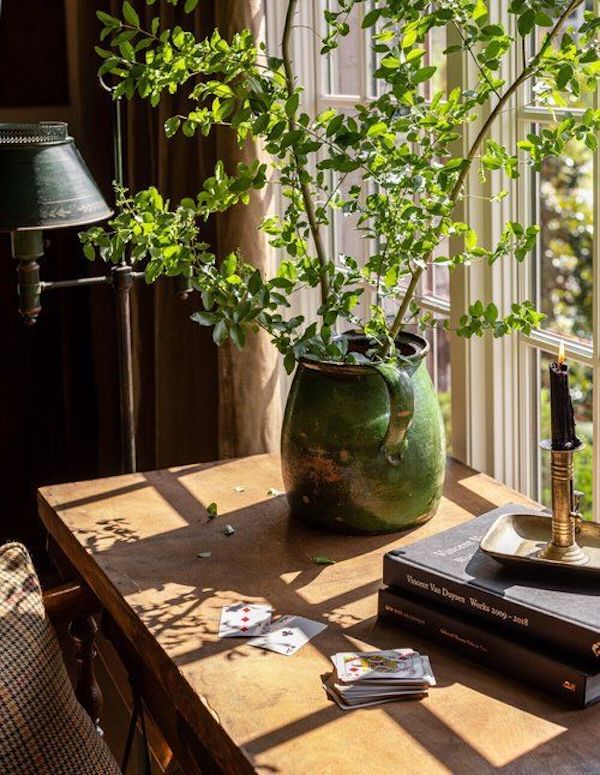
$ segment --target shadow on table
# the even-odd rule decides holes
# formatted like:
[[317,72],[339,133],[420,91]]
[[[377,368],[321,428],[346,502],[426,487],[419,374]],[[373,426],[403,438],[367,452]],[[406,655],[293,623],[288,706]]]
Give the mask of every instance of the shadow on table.
[[[327,658],[334,652],[349,649],[357,639],[377,649],[409,644],[431,655],[441,690],[457,682],[471,690],[476,704],[478,694],[540,717],[565,730],[550,740],[501,767],[494,767],[473,741],[466,740],[428,709],[428,702],[381,706],[387,715],[442,763],[457,760],[453,753],[459,749],[463,772],[532,772],[529,760],[535,749],[537,765],[542,755],[546,769],[554,773],[566,772],[564,758],[573,729],[579,730],[579,749],[571,752],[568,771],[590,771],[590,763],[596,756],[594,744],[600,709],[577,712],[539,693],[509,681],[498,681],[490,671],[433,645],[362,615],[381,584],[381,558],[385,552],[407,538],[407,533],[378,536],[350,536],[325,534],[290,520],[285,497],[269,497],[209,521],[204,505],[179,479],[192,471],[190,466],[178,470],[143,474],[144,480],[131,487],[152,487],[186,522],[182,526],[143,537],[133,524],[141,518],[123,512],[99,521],[96,528],[78,536],[123,595],[167,653],[176,653],[174,660],[179,668],[224,653],[227,661],[258,657],[255,649],[216,638],[220,607],[236,599],[269,601],[277,613],[294,613],[334,624],[310,643]],[[341,718],[344,712],[332,704],[252,740],[244,747],[256,755]],[[458,508],[480,513],[498,506],[460,483],[475,473],[452,462],[457,468],[445,497]],[[336,564],[331,566],[314,565],[313,556],[327,554]],[[581,727],[589,729],[589,748],[581,750]],[[236,532],[228,537],[221,532],[226,521]],[[87,499],[60,508],[77,507],[93,500]],[[209,551],[210,557],[200,559],[197,554]],[[266,652],[259,652],[264,660],[274,657]],[[98,499],[112,497],[113,493],[103,493]],[[359,613],[349,610],[359,603]]]

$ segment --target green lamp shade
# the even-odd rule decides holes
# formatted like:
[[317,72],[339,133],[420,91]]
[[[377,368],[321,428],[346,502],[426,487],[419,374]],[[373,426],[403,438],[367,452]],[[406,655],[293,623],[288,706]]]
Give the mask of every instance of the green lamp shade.
[[67,124],[60,122],[44,122],[33,124],[12,124],[0,123],[0,230],[14,231],[19,230],[50,229],[89,224],[106,219],[112,214],[68,132]]

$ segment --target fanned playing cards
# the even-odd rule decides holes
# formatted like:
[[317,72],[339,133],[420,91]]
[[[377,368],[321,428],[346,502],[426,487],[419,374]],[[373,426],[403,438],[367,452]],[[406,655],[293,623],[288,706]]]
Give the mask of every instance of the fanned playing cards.
[[421,698],[427,695],[429,687],[435,686],[435,680],[428,657],[420,654],[411,649],[396,649],[368,652],[344,652],[333,655],[331,659],[336,671],[325,677],[323,685],[328,695],[344,710],[361,707],[367,707],[397,700]]
[[326,624],[295,615],[285,615],[273,622],[271,605],[240,602],[222,607],[218,634],[220,638],[249,637],[248,645],[290,656],[326,628]]

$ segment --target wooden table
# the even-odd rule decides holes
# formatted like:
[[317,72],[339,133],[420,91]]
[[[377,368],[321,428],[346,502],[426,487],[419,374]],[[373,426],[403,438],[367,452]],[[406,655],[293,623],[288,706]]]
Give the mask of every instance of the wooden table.
[[[299,773],[485,773],[498,770],[511,773],[600,773],[598,738],[600,705],[581,712],[375,620],[384,551],[436,533],[508,501],[528,501],[488,477],[451,461],[442,506],[433,521],[408,534],[371,537],[330,536],[289,521],[285,497],[268,495],[270,488],[282,489],[278,457],[263,455],[235,461],[225,461],[42,488],[39,495],[40,515],[51,537],[103,604],[117,646],[138,669],[147,701],[172,747],[188,761],[217,762],[226,772]],[[424,700],[344,713],[327,699],[319,677],[330,669],[329,655],[341,650],[386,648],[412,645],[431,655],[439,686]],[[270,602],[278,614],[294,613],[329,623],[326,630],[291,658],[248,647],[243,640],[216,638],[221,606],[239,599]],[[333,566],[316,566],[310,558],[323,553],[337,561]],[[220,516],[210,521],[204,506],[216,501]],[[228,523],[237,531],[228,538],[221,530]],[[209,560],[196,557],[202,551],[213,552]]]

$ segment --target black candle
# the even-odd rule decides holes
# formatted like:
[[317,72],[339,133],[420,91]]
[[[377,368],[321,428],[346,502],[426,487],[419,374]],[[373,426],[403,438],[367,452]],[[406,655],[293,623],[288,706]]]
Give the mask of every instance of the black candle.
[[561,342],[557,361],[551,363],[549,368],[550,380],[551,422],[552,448],[558,450],[569,450],[578,447],[581,443],[575,432],[574,414],[569,389],[569,368],[565,361],[564,350],[564,344]]

